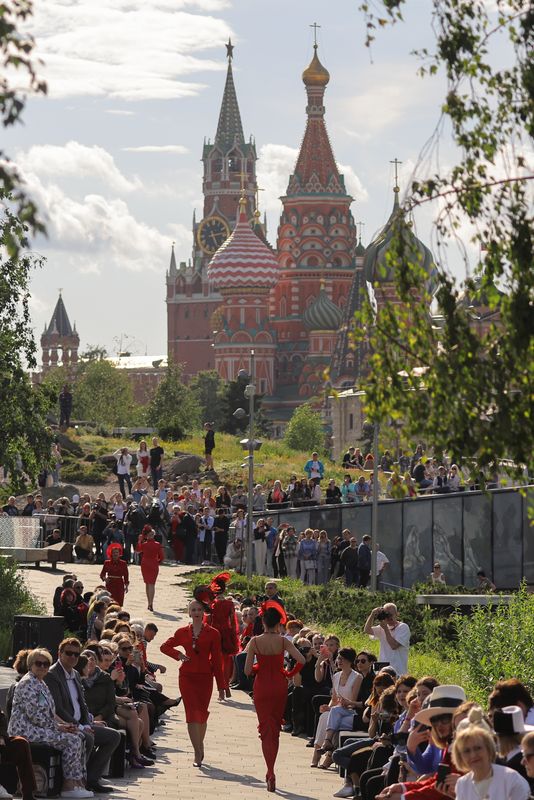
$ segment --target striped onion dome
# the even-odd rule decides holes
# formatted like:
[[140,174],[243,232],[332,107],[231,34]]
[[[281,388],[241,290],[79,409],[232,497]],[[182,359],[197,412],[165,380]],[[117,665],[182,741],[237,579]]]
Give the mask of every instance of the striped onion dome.
[[303,316],[303,320],[306,327],[310,330],[318,330],[325,331],[338,330],[342,321],[342,312],[329,298],[322,287],[318,296],[306,310]]
[[208,280],[219,290],[237,288],[270,288],[276,285],[278,278],[278,264],[271,250],[257,235],[252,229],[244,211],[243,204],[241,208],[238,221],[232,233],[216,252],[210,262],[208,268]]

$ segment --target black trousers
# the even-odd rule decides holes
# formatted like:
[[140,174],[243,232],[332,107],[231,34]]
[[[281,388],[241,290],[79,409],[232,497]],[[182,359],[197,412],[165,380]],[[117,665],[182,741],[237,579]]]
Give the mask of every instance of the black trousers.
[[316,689],[312,687],[301,686],[293,688],[292,697],[292,717],[294,729],[305,732],[309,736],[313,736],[315,729],[315,716],[312,702]]

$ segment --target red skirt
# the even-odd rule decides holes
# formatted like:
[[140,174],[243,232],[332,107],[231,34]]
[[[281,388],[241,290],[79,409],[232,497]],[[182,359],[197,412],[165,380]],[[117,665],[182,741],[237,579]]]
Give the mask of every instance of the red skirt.
[[145,554],[141,562],[141,570],[143,581],[147,584],[155,584],[158,576],[159,570],[159,566],[158,562],[151,560],[146,558]]
[[179,672],[179,686],[184,705],[187,723],[206,723],[209,715],[208,709],[213,690],[213,675],[210,673],[201,673],[189,674],[180,669]]

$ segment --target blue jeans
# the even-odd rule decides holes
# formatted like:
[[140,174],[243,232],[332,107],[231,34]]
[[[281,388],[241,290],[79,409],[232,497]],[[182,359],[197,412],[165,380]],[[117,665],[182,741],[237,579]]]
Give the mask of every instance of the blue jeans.
[[360,739],[356,738],[349,741],[341,747],[335,750],[332,755],[334,763],[346,769],[348,768],[350,760],[354,752],[365,747],[369,747],[374,743],[374,739]]
[[354,710],[344,708],[343,706],[335,706],[329,712],[327,720],[327,731],[353,730],[353,722],[355,714]]

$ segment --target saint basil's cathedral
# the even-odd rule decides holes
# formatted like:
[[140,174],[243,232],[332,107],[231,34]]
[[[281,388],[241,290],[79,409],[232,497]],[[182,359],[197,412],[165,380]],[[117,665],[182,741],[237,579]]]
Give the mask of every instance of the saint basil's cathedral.
[[[245,141],[232,70],[233,45],[227,44],[228,69],[215,140],[204,144],[202,157],[204,206],[201,220],[193,219],[193,250],[190,262],[177,264],[173,247],[167,277],[168,360],[183,364],[186,377],[203,370],[216,369],[224,380],[234,380],[241,369],[248,370],[252,348],[255,354],[256,385],[276,433],[280,433],[296,407],[322,391],[325,369],[329,367],[329,380],[339,388],[355,386],[364,372],[364,349],[352,347],[349,335],[354,313],[359,307],[366,281],[382,283],[380,297],[394,298],[392,277],[386,256],[393,217],[399,213],[397,185],[390,219],[367,249],[362,246],[351,211],[352,197],[347,193],[343,176],[337,167],[325,123],[324,95],[331,76],[319,60],[316,43],[312,60],[302,75],[307,97],[305,131],[293,174],[289,176],[278,228],[276,250],[269,246],[257,207],[256,154],[254,140]],[[412,233],[407,222],[407,235],[411,236],[430,277],[434,268],[431,253]]]

